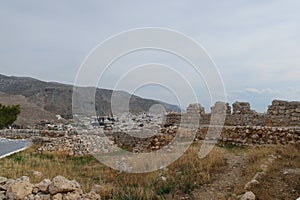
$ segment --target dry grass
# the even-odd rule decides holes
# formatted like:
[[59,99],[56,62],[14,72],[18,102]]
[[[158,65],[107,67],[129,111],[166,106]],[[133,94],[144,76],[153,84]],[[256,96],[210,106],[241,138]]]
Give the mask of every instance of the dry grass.
[[247,158],[244,164],[245,169],[243,175],[244,176],[239,177],[240,182],[235,187],[234,193],[237,194],[241,194],[245,192],[244,188],[245,184],[251,180],[255,175],[257,172],[261,171],[261,170],[260,166],[266,162],[269,155],[273,154],[274,155],[276,154],[276,150],[277,146],[256,146],[253,148],[235,148],[234,153],[237,154],[243,154]]
[[[300,166],[300,148],[293,145],[286,146],[278,146],[277,148],[273,149],[276,154],[281,156],[280,158],[276,159],[274,163],[269,166],[267,173],[261,181],[261,185],[254,188],[253,189],[259,200],[261,199],[265,200],[272,199],[297,199],[300,195],[300,172],[299,174]],[[287,171],[289,169],[297,169],[299,173],[292,173],[284,174],[284,171]]]
[[[83,190],[87,192],[96,184],[102,185],[99,192],[104,199],[173,199],[178,196],[188,194],[193,190],[207,183],[211,183],[217,174],[224,173],[220,170],[226,168],[225,162],[225,158],[227,154],[240,155],[245,158],[243,165],[243,173],[239,180],[239,184],[234,187],[233,194],[241,194],[245,192],[244,186],[260,169],[261,164],[264,164],[270,154],[282,156],[273,162],[264,178],[260,181],[261,185],[252,189],[258,199],[294,199],[300,195],[300,176],[291,174],[289,175],[283,175],[283,171],[287,169],[300,169],[300,150],[294,146],[263,146],[251,148],[228,147],[224,148],[216,147],[213,150],[207,157],[201,160],[197,158],[201,144],[193,144],[184,155],[165,169],[155,172],[139,174],[130,174],[117,171],[105,166],[91,156],[82,156],[72,157],[63,152],[39,154],[35,151],[37,147],[30,148],[25,151],[15,154],[0,160],[0,175],[14,179],[24,175],[29,175],[32,182],[36,183],[45,178],[52,178],[58,175],[62,175],[68,178],[77,180],[81,185]],[[32,170],[43,172],[43,177],[37,178],[31,176],[28,172]],[[159,177],[166,177],[165,181]]]
[[[64,152],[39,154],[35,151],[37,147],[32,147],[22,152],[10,156],[0,160],[0,175],[14,179],[24,175],[29,175],[34,184],[45,178],[52,178],[58,175],[62,175],[68,178],[77,180],[81,185],[83,190],[87,192],[91,189],[93,185],[97,184],[104,185],[100,192],[104,199],[163,199],[167,196],[173,196],[177,194],[186,194],[192,191],[193,189],[211,181],[211,175],[217,171],[220,165],[224,165],[223,150],[217,147],[205,158],[201,160],[198,157],[198,153],[201,146],[198,144],[193,144],[182,157],[163,170],[149,173],[139,174],[134,174],[122,173],[105,166],[91,156],[86,156],[70,157]],[[28,172],[32,170],[43,172],[43,177],[38,178],[30,176]],[[162,175],[166,180],[161,180]]]
[[281,199],[295,199],[300,196],[300,175],[290,174],[292,175],[283,175],[284,170],[289,169],[300,169],[300,148],[293,145],[267,145],[265,146],[258,146],[247,148],[234,147],[226,148],[228,152],[238,155],[243,155],[246,159],[244,165],[244,171],[243,176],[239,177],[239,184],[235,185],[233,193],[237,194],[241,194],[245,192],[244,185],[252,179],[256,173],[261,171],[261,165],[266,163],[270,155],[279,156],[272,164],[269,164],[267,172],[259,182],[261,183],[252,189],[256,196],[258,200]]

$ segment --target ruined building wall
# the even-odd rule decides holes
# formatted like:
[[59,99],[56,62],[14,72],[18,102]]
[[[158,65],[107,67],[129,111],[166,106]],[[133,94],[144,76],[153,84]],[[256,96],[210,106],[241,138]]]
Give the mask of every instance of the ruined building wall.
[[278,100],[274,100],[270,106],[268,107],[266,125],[269,126],[284,126],[282,127],[289,126],[300,126],[300,102],[291,102]]
[[[218,139],[220,143],[228,143],[240,145],[251,145],[260,144],[258,145],[267,144],[295,144],[300,145],[300,127],[289,127],[281,128],[283,127],[248,126],[224,126]],[[210,139],[214,140],[218,138],[206,138],[209,126],[201,126],[198,130],[196,135],[196,139],[202,140],[206,139],[210,140]]]
[[[211,113],[206,113],[203,107],[199,104],[193,104],[189,106],[186,113],[182,115],[182,124],[180,124],[180,120],[173,120],[173,124],[177,124],[185,128],[194,128],[190,126],[194,123],[195,125],[195,119],[199,121],[199,127],[197,130],[196,139],[210,139],[214,140],[217,138],[206,138],[206,135],[208,128],[213,128],[219,125],[223,126],[219,142],[239,144],[300,144],[300,102],[291,102],[278,100],[274,100],[268,108],[267,113],[259,113],[251,109],[249,102],[235,102],[232,106],[232,112],[229,104],[224,102],[216,102],[215,105],[211,107]],[[221,121],[218,117],[225,119],[224,124],[220,124]],[[218,116],[213,119],[211,114],[215,114]],[[180,118],[177,114],[177,119],[181,119]]]
[[[225,118],[224,126],[264,126],[287,127],[300,126],[300,102],[291,102],[279,100],[274,100],[268,108],[267,113],[259,113],[254,110],[252,110],[250,104],[247,102],[237,102],[233,103],[231,113],[231,107],[228,103],[222,102],[216,102],[214,106],[211,107],[211,113],[205,113],[205,109],[199,104],[192,104],[187,108],[187,112],[182,115],[182,122],[185,123],[190,121],[198,117],[200,125],[216,124],[212,119],[212,112]],[[180,124],[181,118],[181,113],[171,113],[166,116],[166,124]]]
[[231,106],[233,107],[233,111],[231,115],[227,115],[225,125],[230,126],[238,126],[236,125],[244,126],[248,125],[253,126],[261,126],[265,125],[265,121],[266,115],[262,113],[258,113],[254,110],[252,110],[249,103],[247,102],[236,102]]

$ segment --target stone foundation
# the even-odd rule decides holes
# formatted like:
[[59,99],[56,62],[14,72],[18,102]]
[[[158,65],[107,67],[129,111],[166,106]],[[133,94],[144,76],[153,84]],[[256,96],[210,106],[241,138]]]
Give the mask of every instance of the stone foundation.
[[196,135],[196,139],[201,140],[207,139],[208,140],[213,140],[218,139],[219,143],[227,143],[239,145],[251,145],[274,144],[295,144],[300,145],[300,127],[288,127],[284,128],[278,127],[256,126],[224,126],[222,130],[220,138],[206,138],[206,134],[209,127],[213,128],[215,126],[201,126],[198,130]]

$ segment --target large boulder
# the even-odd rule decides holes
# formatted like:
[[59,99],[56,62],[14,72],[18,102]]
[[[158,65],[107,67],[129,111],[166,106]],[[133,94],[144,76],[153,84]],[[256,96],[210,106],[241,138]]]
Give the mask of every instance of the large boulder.
[[55,195],[53,194],[62,193],[72,192],[78,189],[80,189],[80,187],[79,183],[75,181],[76,180],[71,181],[60,175],[53,178],[52,182],[49,186],[49,190],[50,194]]
[[33,189],[34,185],[30,183],[29,178],[25,176],[22,177],[18,179],[13,183],[8,186],[7,189],[6,195],[8,199],[19,200],[25,199],[25,197],[31,194]]

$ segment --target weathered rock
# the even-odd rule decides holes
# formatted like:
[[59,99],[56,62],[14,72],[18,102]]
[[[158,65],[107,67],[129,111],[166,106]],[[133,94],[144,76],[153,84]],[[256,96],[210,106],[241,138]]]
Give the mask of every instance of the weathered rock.
[[37,194],[39,191],[39,189],[35,187],[34,187],[32,191],[33,194]]
[[285,169],[283,172],[284,175],[289,175],[300,176],[300,168],[296,168],[294,169]]
[[0,177],[0,184],[2,184],[2,185],[6,183],[7,179],[8,178],[2,177]]
[[63,195],[63,200],[75,200],[80,198],[82,194],[82,190],[80,189],[75,189],[74,191],[70,192],[67,193]]
[[5,200],[6,198],[5,194],[1,193],[0,194],[0,200]]
[[53,178],[52,182],[49,186],[49,191],[51,195],[63,192],[65,193],[67,192],[71,192],[75,191],[75,190],[80,188],[80,184],[75,181],[71,181],[62,176],[55,176],[57,177]]
[[63,200],[63,195],[60,193],[58,193],[52,196],[52,200]]
[[44,192],[44,193],[49,192],[49,186],[51,183],[52,182],[48,179],[45,179],[43,180],[39,183],[35,185],[36,189],[37,187],[39,191]]
[[51,200],[51,195],[49,194],[37,194],[34,198],[34,200]]
[[256,198],[255,194],[251,191],[246,192],[244,195],[243,194],[240,200],[255,200]]
[[255,186],[259,185],[261,183],[255,179],[252,179],[250,182],[246,183],[245,187],[244,188],[245,190],[249,190]]
[[11,179],[7,179],[7,180],[4,185],[0,185],[0,190],[5,190],[6,191],[9,186],[15,182],[15,180]]
[[106,185],[94,185],[91,191],[92,192],[100,195],[101,196],[105,196],[111,194],[112,194],[113,188],[114,187],[108,184]]
[[30,169],[29,174],[36,178],[41,178],[43,175],[44,174],[38,171],[32,170],[31,171]]
[[101,196],[95,192],[93,191],[90,192],[83,196],[83,200],[101,200]]
[[22,177],[18,179],[13,183],[8,186],[6,194],[7,198],[10,199],[20,200],[25,198],[27,196],[31,194],[33,189],[34,185],[29,182],[29,178],[25,176]]

